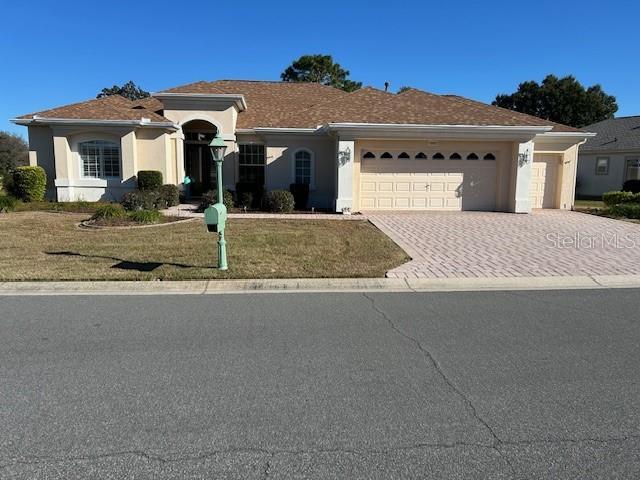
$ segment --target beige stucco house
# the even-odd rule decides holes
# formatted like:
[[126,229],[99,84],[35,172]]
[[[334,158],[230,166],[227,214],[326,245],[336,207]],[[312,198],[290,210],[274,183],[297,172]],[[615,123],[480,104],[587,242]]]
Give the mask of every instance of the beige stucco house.
[[578,146],[590,135],[573,128],[452,95],[437,95],[414,89],[396,95],[369,87],[350,93],[319,84],[226,80],[194,83],[155,93],[148,99],[132,102],[116,95],[17,117],[13,121],[29,128],[30,164],[44,166],[49,178],[49,195],[60,200],[116,200],[126,191],[134,188],[138,170],[161,170],[166,183],[181,185],[186,174],[193,178],[195,193],[214,187],[215,176],[206,144],[218,132],[228,145],[223,174],[225,186],[233,191],[238,182],[256,182],[268,189],[289,188],[290,183],[307,183],[310,187],[310,206],[341,212],[368,210],[476,210],[529,212],[534,208],[570,209],[574,201]]
[[578,181],[577,194],[582,197],[599,197],[605,192],[621,190],[625,180],[640,180],[640,116],[630,116],[609,119],[588,126],[584,129],[594,133],[595,137],[589,139],[580,149],[578,165]]

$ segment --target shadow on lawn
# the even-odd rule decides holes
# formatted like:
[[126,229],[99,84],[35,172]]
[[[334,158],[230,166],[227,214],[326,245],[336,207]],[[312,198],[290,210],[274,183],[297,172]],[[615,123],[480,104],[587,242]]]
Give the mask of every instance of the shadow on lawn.
[[111,268],[126,270],[135,270],[141,272],[151,272],[163,265],[171,266],[179,268],[190,268],[213,269],[217,269],[214,267],[200,266],[168,262],[135,262],[115,257],[99,255],[88,255],[75,252],[65,251],[59,251],[55,252],[44,252],[48,255],[61,256],[70,256],[87,258],[91,258],[111,260],[118,262],[110,267]]

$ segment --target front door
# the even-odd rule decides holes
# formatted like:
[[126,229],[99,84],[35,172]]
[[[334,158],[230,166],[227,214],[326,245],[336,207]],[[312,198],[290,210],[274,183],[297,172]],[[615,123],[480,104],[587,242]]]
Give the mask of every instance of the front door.
[[207,145],[203,144],[199,144],[185,143],[185,174],[191,178],[192,182],[190,187],[192,196],[199,196],[208,191],[215,189],[216,183],[216,177],[215,168],[213,164],[210,151]]

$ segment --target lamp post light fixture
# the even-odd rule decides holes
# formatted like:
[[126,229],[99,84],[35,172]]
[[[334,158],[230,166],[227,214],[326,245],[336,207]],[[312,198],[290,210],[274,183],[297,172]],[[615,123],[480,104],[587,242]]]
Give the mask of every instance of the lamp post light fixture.
[[[224,141],[217,132],[209,145],[213,161],[216,167],[217,193],[217,203],[207,208],[205,212],[205,222],[208,227],[212,226],[214,231],[218,231],[218,268],[223,271],[228,269],[226,251],[226,243],[224,235],[227,214],[227,210],[224,204],[223,198],[222,166],[224,159],[226,148]],[[209,210],[209,215],[206,214]]]

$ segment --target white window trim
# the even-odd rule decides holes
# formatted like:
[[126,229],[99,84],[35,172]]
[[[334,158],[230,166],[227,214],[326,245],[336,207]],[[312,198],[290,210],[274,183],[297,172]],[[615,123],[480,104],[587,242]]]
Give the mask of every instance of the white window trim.
[[291,183],[296,183],[296,154],[302,151],[309,153],[310,157],[310,179],[309,190],[312,191],[316,189],[315,181],[316,177],[315,170],[315,155],[313,151],[307,148],[299,148],[292,152],[291,157]]
[[[235,164],[235,178],[237,183],[241,182],[240,181],[240,169],[241,165],[240,160],[240,145],[262,145],[264,148],[264,184],[263,186],[266,192],[268,181],[268,148],[266,142],[252,141],[243,141],[241,142],[237,142],[237,149],[235,152],[235,156],[236,160]],[[248,166],[250,164],[241,164],[244,166]]]
[[[595,175],[600,176],[606,176],[609,174],[610,164],[610,158],[608,157],[596,157],[595,166]],[[606,172],[604,173],[599,173],[599,165],[598,165],[600,160],[606,160]]]
[[[122,179],[123,162],[122,153],[122,147],[121,142],[118,142],[111,139],[97,138],[89,138],[78,140],[76,143],[79,172],[79,178],[86,180],[105,180],[109,181],[120,180]],[[101,175],[97,177],[87,176],[84,173],[84,162],[81,151],[81,145],[84,143],[96,142],[95,141],[105,142],[113,144],[117,146],[119,153],[119,172],[117,176],[111,176]],[[101,173],[104,173],[104,166],[102,162],[100,165]]]
[[[629,168],[629,161],[636,161],[640,162],[640,158],[639,156],[631,155],[632,156],[627,156],[625,157],[624,168],[624,175],[625,181],[630,180],[634,180],[636,179],[629,178],[628,174]],[[638,175],[640,178],[640,171]]]

